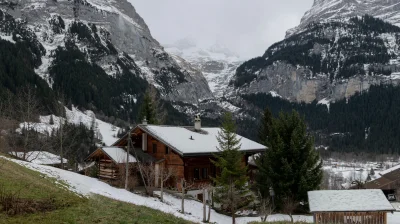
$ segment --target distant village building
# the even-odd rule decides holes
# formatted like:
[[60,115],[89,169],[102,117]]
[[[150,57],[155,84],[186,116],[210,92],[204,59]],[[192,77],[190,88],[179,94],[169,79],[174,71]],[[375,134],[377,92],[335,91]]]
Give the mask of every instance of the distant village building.
[[[9,154],[23,160],[36,164],[43,165],[47,165],[59,168],[61,168],[61,157],[52,153],[45,151],[30,151],[25,153],[23,152],[16,152],[12,151],[14,152],[9,152]],[[64,166],[65,167],[67,166],[68,160],[64,158],[63,160]]]
[[375,189],[369,190],[363,189],[361,190],[334,190],[312,191],[308,192],[308,195],[310,211],[313,214],[314,224],[352,224],[354,223],[359,224],[371,223],[378,224],[387,224],[387,212],[392,212],[396,210],[393,207],[389,202],[381,190]]
[[379,173],[380,177],[369,182],[365,183],[364,188],[369,189],[381,189],[389,200],[392,201],[397,201],[400,197],[400,164],[389,169],[383,171]]
[[[217,140],[218,133],[222,130],[219,128],[205,128],[201,127],[201,120],[197,116],[194,126],[167,126],[142,124],[137,126],[129,132],[134,149],[131,148],[130,152],[133,156],[142,157],[138,160],[141,162],[151,161],[154,165],[156,170],[155,175],[159,174],[160,167],[171,168],[174,170],[174,178],[166,184],[173,188],[180,188],[180,181],[182,178],[189,182],[192,182],[198,185],[211,182],[211,177],[215,177],[219,171],[209,159],[213,159],[215,154],[219,153],[219,144]],[[97,150],[87,159],[91,161],[95,160],[99,161],[106,160],[116,163],[112,158],[113,151],[126,155],[126,150],[128,134],[115,142],[112,147],[106,149],[102,148]],[[241,146],[240,151],[243,151],[243,165],[248,165],[248,161],[249,157],[257,153],[264,152],[266,147],[258,143],[238,135]],[[159,183],[156,181],[155,186],[158,187]],[[156,175],[155,181],[159,179]]]

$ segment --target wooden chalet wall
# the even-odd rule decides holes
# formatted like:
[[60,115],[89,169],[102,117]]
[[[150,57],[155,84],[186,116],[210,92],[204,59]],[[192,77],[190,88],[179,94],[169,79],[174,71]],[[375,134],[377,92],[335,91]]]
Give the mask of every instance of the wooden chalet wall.
[[317,224],[351,224],[355,223],[356,224],[387,224],[387,212],[320,212],[318,213],[314,213],[314,222]]
[[[171,167],[174,171],[175,178],[178,180],[185,177],[184,174],[184,164],[183,160],[181,156],[171,149],[168,150],[168,154],[167,155],[166,145],[149,135],[147,135],[147,153],[151,155],[158,160],[162,159],[166,159],[165,160],[163,164],[167,168]],[[153,147],[155,147],[155,153],[153,149]],[[176,185],[176,183],[172,183],[170,184]]]

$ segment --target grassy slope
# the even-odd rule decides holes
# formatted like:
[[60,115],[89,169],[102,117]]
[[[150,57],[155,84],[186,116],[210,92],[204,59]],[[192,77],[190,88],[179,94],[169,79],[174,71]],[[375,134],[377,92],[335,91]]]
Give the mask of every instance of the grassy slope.
[[137,206],[96,195],[88,199],[80,197],[69,191],[59,183],[55,183],[55,180],[47,177],[37,172],[28,169],[12,162],[0,158],[0,188],[10,192],[19,192],[21,198],[41,199],[53,197],[58,209],[50,212],[21,215],[10,217],[3,213],[0,213],[0,223],[39,223],[43,224],[52,223],[139,223],[191,223],[184,220],[168,214],[142,206]]

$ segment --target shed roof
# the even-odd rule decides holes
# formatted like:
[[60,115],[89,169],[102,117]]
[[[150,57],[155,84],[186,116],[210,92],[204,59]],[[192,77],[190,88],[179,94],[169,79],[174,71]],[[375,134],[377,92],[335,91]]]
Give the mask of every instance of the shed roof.
[[377,189],[370,189],[368,190],[333,190],[311,191],[308,192],[309,204],[311,212],[345,212],[368,211],[396,211],[386,198],[384,194],[381,190]]
[[[107,156],[117,164],[124,163],[126,162],[126,152],[124,149],[117,147],[101,147],[103,148],[99,148],[92,153],[92,154],[88,156],[87,160],[88,160],[93,157],[100,151],[104,152]],[[132,163],[137,162],[136,158],[130,154],[129,155],[129,163]]]
[[[169,126],[145,125],[139,125],[138,127],[149,134],[176,150],[179,154],[184,155],[190,155],[207,154],[218,153],[219,151],[217,148],[219,145],[217,138],[218,134],[221,130],[220,128],[202,128],[200,132],[196,132],[189,127]],[[263,151],[267,149],[267,147],[244,137],[237,135],[240,140],[241,147],[239,151],[250,152],[258,152]]]
[[384,175],[388,174],[394,171],[400,170],[400,164],[398,165],[397,165],[383,171],[382,171],[378,173],[383,176]]

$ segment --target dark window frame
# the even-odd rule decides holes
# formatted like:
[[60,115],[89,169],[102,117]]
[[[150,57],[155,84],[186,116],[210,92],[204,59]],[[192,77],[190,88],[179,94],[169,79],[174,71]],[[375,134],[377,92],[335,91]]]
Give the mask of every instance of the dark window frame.
[[168,146],[165,146],[165,154],[170,154],[170,150]]
[[155,143],[152,144],[152,149],[153,153],[157,153],[157,144]]

